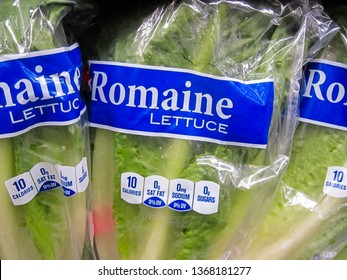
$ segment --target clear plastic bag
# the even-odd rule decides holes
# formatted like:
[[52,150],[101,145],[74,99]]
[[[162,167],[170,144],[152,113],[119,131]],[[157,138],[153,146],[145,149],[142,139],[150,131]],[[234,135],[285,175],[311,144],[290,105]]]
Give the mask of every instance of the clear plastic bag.
[[82,60],[78,45],[64,31],[62,21],[75,5],[76,1],[44,1],[40,0],[22,1],[2,0],[0,15],[0,112],[1,116],[0,133],[0,156],[1,162],[0,187],[0,255],[2,259],[79,259],[92,257],[89,212],[89,156],[90,152],[88,126],[85,106],[80,93],[80,88],[82,73]]
[[[297,121],[299,82],[302,76],[302,67],[308,56],[314,54],[318,44],[314,34],[309,34],[307,26],[309,5],[294,1],[283,4],[279,1],[204,1],[188,0],[170,2],[166,5],[143,9],[139,13],[125,14],[122,19],[111,15],[105,21],[98,44],[99,58],[90,62],[92,79],[91,84],[92,93],[90,109],[91,125],[96,127],[93,143],[93,216],[97,257],[103,259],[221,259],[238,257],[247,245],[252,234],[260,225],[288,163],[293,136]],[[247,143],[233,143],[214,140],[208,135],[202,140],[183,135],[142,131],[136,125],[131,129],[111,125],[106,121],[113,118],[125,122],[134,120],[141,124],[141,114],[129,116],[117,106],[121,101],[123,85],[120,79],[113,80],[114,84],[106,90],[104,86],[109,82],[115,65],[119,68],[132,67],[143,70],[156,68],[201,73],[222,79],[240,82],[244,91],[230,92],[230,96],[240,95],[270,106],[271,112],[267,129],[259,131],[266,134],[266,144],[261,147]],[[269,101],[262,90],[247,91],[249,85],[260,81],[271,81],[273,88],[273,99]],[[151,193],[166,184],[176,187],[176,192],[162,188],[169,197],[168,202],[156,207],[159,195],[151,200]],[[194,198],[193,209],[184,212],[179,204],[170,205],[170,196],[188,200],[190,194]],[[250,122],[258,117],[256,110],[246,109],[243,119]],[[244,132],[245,127],[234,125],[227,128],[236,134]],[[125,198],[128,194],[138,195],[141,201],[128,203]],[[246,134],[256,138],[255,126],[250,126]],[[206,210],[208,203],[219,206],[216,212]],[[170,80],[163,74],[161,78],[149,76],[148,80]],[[113,103],[105,109],[97,107],[97,103]],[[103,125],[94,120],[99,116],[105,116]],[[176,127],[181,114],[176,116],[177,123],[166,124],[169,127]],[[219,189],[213,198],[209,191],[214,188]],[[262,122],[269,116],[265,113],[258,118]],[[181,105],[181,111],[195,110]],[[225,107],[231,108],[231,103],[225,99]],[[212,85],[207,91],[214,98]],[[109,73],[102,72],[103,67],[109,67]],[[130,87],[138,81],[129,79]],[[158,105],[153,98],[152,109]],[[171,107],[170,116],[177,114]],[[149,107],[144,102],[137,107]],[[186,87],[177,92],[185,93]],[[203,203],[202,209],[196,209]]]
[[[347,157],[346,130],[344,123],[337,123],[326,115],[334,116],[340,121],[346,118],[346,110],[338,106],[341,95],[340,91],[347,78],[346,52],[347,48],[346,32],[342,6],[339,10],[343,16],[336,21],[338,28],[334,28],[333,36],[319,53],[311,58],[305,69],[306,76],[305,81],[302,85],[300,115],[301,120],[296,129],[290,163],[277,192],[271,208],[258,234],[254,236],[251,243],[244,254],[244,258],[267,259],[330,259],[334,257],[345,241],[346,231],[346,200],[344,172]],[[329,92],[323,85],[331,88],[331,84],[339,87]],[[320,117],[314,116],[313,112],[319,113]],[[318,103],[313,103],[315,99],[319,99]]]

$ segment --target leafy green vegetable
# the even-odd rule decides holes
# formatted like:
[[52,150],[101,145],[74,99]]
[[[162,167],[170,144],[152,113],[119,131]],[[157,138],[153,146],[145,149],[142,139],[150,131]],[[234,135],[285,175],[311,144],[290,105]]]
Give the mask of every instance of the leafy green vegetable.
[[[39,257],[39,253],[31,241],[26,239],[27,232],[25,226],[25,219],[21,210],[14,207],[6,189],[3,185],[0,189],[0,204],[1,208],[0,215],[0,223],[2,226],[0,237],[0,255],[2,259],[25,259],[30,258],[35,259]],[[0,182],[4,182],[16,175],[15,170],[13,148],[13,144],[11,139],[0,139],[0,158],[4,164],[1,165]]]
[[[30,236],[38,248],[43,259],[77,259],[81,258],[83,248],[86,225],[86,199],[85,195],[78,194],[70,198],[64,196],[61,187],[47,191],[41,192],[30,202],[22,206]],[[42,162],[48,162],[52,164],[58,164],[70,166],[76,166],[86,153],[83,144],[83,136],[81,128],[77,125],[72,125],[68,127],[55,127],[51,126],[47,127],[34,129],[14,139],[17,174],[21,174],[27,171],[36,164]]]
[[[302,10],[294,5],[283,6],[270,4],[263,1],[247,5],[237,1],[211,1],[207,3],[199,1],[190,0],[186,1],[174,1],[166,6],[161,6],[140,17],[135,17],[138,21],[124,21],[115,25],[113,19],[104,27],[102,39],[99,43],[100,59],[123,62],[184,68],[211,74],[235,78],[246,81],[274,77],[275,89],[274,111],[269,134],[269,144],[266,150],[167,138],[138,136],[96,129],[94,144],[92,173],[95,196],[94,205],[95,241],[98,258],[145,259],[200,259],[225,258],[242,248],[254,224],[259,221],[288,162],[288,151],[296,121],[292,120],[296,97],[293,88],[301,71],[305,42],[305,34],[302,22]],[[169,209],[152,209],[142,204],[136,205],[126,203],[120,196],[121,174],[125,172],[135,172],[143,176],[160,175],[169,179],[182,178],[194,181],[207,180],[218,183],[221,188],[218,214],[204,215],[193,212],[179,213]],[[112,193],[115,200],[109,199]]]
[[347,246],[343,248],[334,258],[336,260],[346,260],[347,258]]
[[[253,237],[253,241],[242,257],[249,259],[311,259],[329,244],[333,243],[337,236],[347,228],[346,198],[334,198],[322,193],[328,166],[346,166],[347,154],[347,136],[346,131],[329,128],[308,123],[300,122],[296,131],[290,163],[274,199],[270,210],[258,234]],[[319,54],[318,58],[347,64],[346,53],[347,47],[346,32],[343,26],[347,26],[342,21],[338,21],[341,27],[340,31]]]
[[[47,126],[35,128],[19,136],[0,140],[0,145],[2,165],[1,181],[1,198],[5,202],[0,204],[1,210],[1,216],[0,223],[3,229],[0,234],[0,253],[2,258],[7,259],[81,259],[85,245],[87,224],[87,208],[86,193],[80,193],[68,199],[64,196],[61,188],[38,193],[36,197],[28,203],[21,206],[14,206],[10,200],[4,182],[8,179],[28,171],[37,163],[44,162],[69,166],[76,166],[83,157],[88,155],[87,148],[88,144],[86,132],[82,121],[68,126]],[[64,0],[46,0],[14,1],[2,0],[0,16],[0,55],[24,53],[61,47],[70,45],[62,27],[62,20],[76,2]]]

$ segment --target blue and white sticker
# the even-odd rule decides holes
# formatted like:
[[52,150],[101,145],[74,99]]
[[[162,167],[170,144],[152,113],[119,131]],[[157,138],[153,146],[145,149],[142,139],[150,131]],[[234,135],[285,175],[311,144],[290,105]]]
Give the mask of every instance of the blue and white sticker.
[[27,203],[33,199],[38,193],[38,191],[32,178],[29,172],[26,172],[10,179],[5,182],[6,187],[9,193],[11,199],[14,205],[23,205]]
[[132,172],[126,172],[121,174],[121,198],[125,201],[131,204],[141,204],[142,202],[143,195],[144,181],[144,177],[136,173]]
[[90,108],[90,121],[92,126],[130,134],[167,137],[213,142],[223,144],[265,148],[268,142],[268,134],[273,110],[274,90],[274,82],[270,79],[246,82],[224,77],[219,77],[185,69],[139,65],[100,61],[90,61],[92,94]]
[[143,204],[144,204],[152,208],[163,208],[167,206],[168,195],[169,185],[169,180],[166,178],[161,176],[155,175],[151,176],[149,176],[145,178],[144,185],[144,189]]
[[200,181],[195,183],[195,192],[193,206],[193,210],[201,214],[205,214],[205,215],[217,213],[219,204],[220,186],[219,184],[209,181]]
[[167,207],[174,211],[181,212],[194,211],[201,214],[207,215],[217,213],[219,207],[220,185],[211,181],[202,181],[194,182],[186,179],[178,178],[170,180],[160,175],[152,175],[145,177],[133,172],[126,172],[121,174],[121,198],[125,201],[131,204],[143,204],[152,208],[163,208]]
[[89,184],[89,175],[87,159],[88,158],[84,157],[82,159],[77,165],[75,169],[76,171],[77,189],[78,192],[84,192],[87,188]]
[[36,186],[39,191],[45,191],[53,189],[61,186],[60,183],[60,179],[55,168],[52,164],[44,162],[43,162],[36,164],[30,171],[30,173],[34,181]]
[[14,205],[22,205],[30,202],[35,196],[41,192],[48,192],[53,189],[60,188],[62,189],[62,195],[69,197],[86,190],[89,184],[89,175],[87,158],[83,157],[82,159],[75,167],[71,166],[53,165],[46,162],[40,162],[33,166],[29,172],[26,172],[6,180],[5,184],[9,194]]
[[300,120],[306,122],[342,130],[347,130],[347,65],[327,60],[316,59],[308,63],[305,71],[306,89],[301,95],[300,114]]
[[74,195],[78,192],[77,189],[77,185],[75,167],[69,166],[55,165],[60,181],[63,192],[65,196],[69,197]]
[[67,125],[77,122],[86,108],[80,96],[82,61],[78,43],[66,48],[60,48],[17,55],[5,55],[0,57],[0,138],[12,137],[25,132],[32,128],[45,125]]
[[332,167],[328,167],[324,184],[323,191],[326,194],[332,197],[337,198],[346,198],[347,196],[347,168],[338,166],[330,166]]
[[193,201],[194,193],[194,182],[189,180],[183,179],[175,179],[170,181],[169,194],[168,203],[168,207],[172,209],[173,210],[180,212],[185,212],[191,210],[192,210]]

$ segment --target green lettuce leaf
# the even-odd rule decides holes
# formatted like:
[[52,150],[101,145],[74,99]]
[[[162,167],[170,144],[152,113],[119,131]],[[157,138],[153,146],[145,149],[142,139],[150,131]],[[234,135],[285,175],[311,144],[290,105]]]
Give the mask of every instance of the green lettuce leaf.
[[[270,211],[257,235],[253,236],[253,241],[242,257],[249,259],[308,259],[313,258],[326,247],[334,242],[339,235],[347,228],[346,198],[334,198],[322,192],[328,166],[346,166],[347,154],[347,135],[346,131],[329,128],[308,123],[300,122],[296,130],[290,163],[274,199]],[[346,34],[343,21],[338,20],[341,30],[317,56],[318,58],[347,64],[346,54],[347,46]]]
[[[233,77],[244,81],[267,78],[275,78],[275,97],[273,117],[269,134],[269,144],[267,149],[246,148],[170,138],[137,136],[96,129],[93,153],[92,179],[95,192],[93,210],[95,226],[95,242],[99,259],[115,258],[128,259],[206,259],[225,258],[242,248],[253,225],[263,215],[288,161],[288,151],[295,123],[288,117],[294,112],[286,112],[289,106],[295,111],[295,96],[293,88],[296,84],[296,75],[300,75],[305,43],[305,38],[302,23],[302,10],[293,6],[272,5],[262,2],[248,6],[236,1],[212,1],[208,3],[197,1],[174,1],[167,6],[161,6],[133,20],[115,24],[111,18],[105,26],[99,44],[100,59],[113,61],[183,68],[221,76]],[[220,184],[221,190],[218,214],[204,215],[193,212],[179,213],[169,209],[152,209],[142,204],[136,205],[126,203],[120,196],[121,174],[125,172],[135,172],[143,176],[160,175],[169,179],[182,178],[194,181],[207,180]]]
[[[61,188],[41,192],[27,204],[20,206],[14,206],[10,201],[4,182],[10,178],[28,171],[37,163],[42,162],[71,166],[75,166],[84,156],[88,156],[88,138],[82,120],[75,124],[61,127],[49,126],[38,127],[16,137],[0,140],[0,145],[6,156],[1,157],[5,171],[0,181],[2,194],[1,198],[7,202],[0,204],[2,216],[0,222],[3,229],[0,235],[0,253],[3,259],[81,259],[86,242],[87,216],[87,206],[86,193],[80,193],[70,198],[64,196]],[[24,54],[28,52],[46,50],[70,45],[69,39],[62,26],[62,20],[77,2],[65,0],[38,0],[22,1],[2,0],[0,15],[0,55],[13,54]],[[10,233],[13,238],[7,239]]]
[[334,258],[336,260],[346,260],[347,258],[347,246],[343,248]]

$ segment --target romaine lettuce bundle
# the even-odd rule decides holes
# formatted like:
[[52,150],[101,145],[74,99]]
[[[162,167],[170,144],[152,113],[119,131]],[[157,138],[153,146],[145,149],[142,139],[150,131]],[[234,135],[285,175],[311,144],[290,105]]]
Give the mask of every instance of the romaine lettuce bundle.
[[[306,51],[313,43],[308,38],[306,13],[308,8],[294,1],[284,5],[277,1],[207,1],[188,0],[176,1],[151,9],[143,9],[141,14],[124,15],[123,20],[111,15],[104,25],[99,43],[99,60],[186,69],[217,76],[235,79],[245,82],[264,79],[274,79],[274,97],[267,145],[265,149],[238,145],[228,145],[210,141],[200,141],[157,135],[149,136],[97,128],[93,142],[93,154],[92,177],[94,191],[93,202],[93,212],[96,250],[99,259],[217,259],[238,255],[248,242],[251,233],[261,221],[267,211],[267,207],[287,165],[296,121],[298,98],[298,85]],[[154,209],[143,204],[131,204],[121,199],[122,177],[129,172],[134,172],[144,177],[155,175],[172,180],[178,178],[199,182],[204,181],[213,182],[221,186],[217,213],[206,215],[193,211],[179,212],[168,208]],[[92,67],[92,92],[98,86]],[[104,113],[95,109],[92,102],[90,110],[91,115]],[[255,91],[250,97],[265,102]],[[249,111],[250,119],[253,112]]]
[[[321,258],[328,259],[334,257],[334,253],[330,247],[339,248],[340,245],[346,244],[347,220],[347,193],[343,196],[333,196],[323,190],[331,186],[335,188],[346,189],[345,181],[341,168],[346,168],[347,158],[347,138],[346,127],[306,120],[298,124],[295,135],[290,163],[272,203],[271,209],[258,233],[253,237],[248,249],[241,254],[246,259],[300,259]],[[340,29],[327,46],[323,48],[317,56],[315,62],[339,67],[338,72],[325,72],[331,79],[326,78],[327,83],[332,81],[335,85],[342,80],[346,81],[347,57],[347,38],[345,14],[343,9],[339,6],[336,22]],[[323,79],[319,79],[320,70],[311,67],[306,70],[312,78],[311,82],[315,86],[311,96],[320,96],[320,91],[327,102],[329,92],[323,89]],[[337,106],[333,114],[342,120],[346,115],[346,109]],[[335,89],[331,94],[331,98],[339,97],[339,91]],[[328,178],[328,167],[337,177]],[[312,106],[311,110],[324,114],[323,110]],[[302,106],[300,111],[308,111]],[[339,80],[333,75],[340,75]],[[302,95],[306,89],[303,85]],[[310,83],[310,77],[305,82]]]
[[[2,259],[81,259],[86,252],[91,252],[91,245],[89,241],[87,220],[87,191],[81,192],[69,197],[64,195],[60,175],[49,173],[47,166],[66,166],[74,168],[81,162],[82,158],[89,158],[89,139],[85,116],[82,109],[80,118],[66,123],[43,123],[39,121],[26,129],[17,133],[0,135],[0,158],[1,162],[0,181],[0,255]],[[1,87],[0,91],[1,113],[6,117],[8,104],[13,107],[6,93],[5,80],[17,70],[7,69],[2,65],[17,59],[23,59],[22,70],[27,74],[14,85],[8,84],[12,91],[12,102],[16,98],[21,105],[32,101],[32,109],[28,110],[25,120],[13,117],[13,124],[23,123],[39,115],[44,115],[46,108],[50,107],[54,113],[62,108],[67,112],[71,107],[60,107],[59,102],[50,104],[46,107],[34,102],[40,98],[39,90],[36,93],[29,82],[35,80],[41,82],[43,94],[52,98],[56,95],[64,95],[66,90],[64,83],[78,87],[81,79],[77,74],[81,72],[82,61],[80,55],[77,60],[76,71],[73,81],[68,77],[67,72],[62,72],[58,81],[57,70],[52,70],[51,77],[42,82],[44,76],[38,77],[43,67],[39,61],[39,54],[44,55],[52,51],[68,48],[74,43],[65,33],[61,20],[70,12],[76,1],[52,0],[47,1],[37,0],[24,1],[0,0],[0,67]],[[29,202],[16,204],[10,198],[19,200],[29,192],[35,191],[33,185],[27,188],[30,181],[29,172],[33,178],[32,168],[41,164],[41,183],[48,178],[54,178],[45,184],[46,190],[41,189]],[[25,62],[33,56],[37,57],[37,65],[34,73]],[[57,92],[49,92],[52,82],[62,87],[57,87]],[[74,106],[81,106],[81,97],[76,97]],[[18,195],[13,195],[9,189],[18,189]],[[5,126],[5,120],[1,121],[0,126]],[[70,187],[70,180],[65,186]],[[79,95],[79,90],[74,94]],[[69,93],[73,91],[71,86]]]

